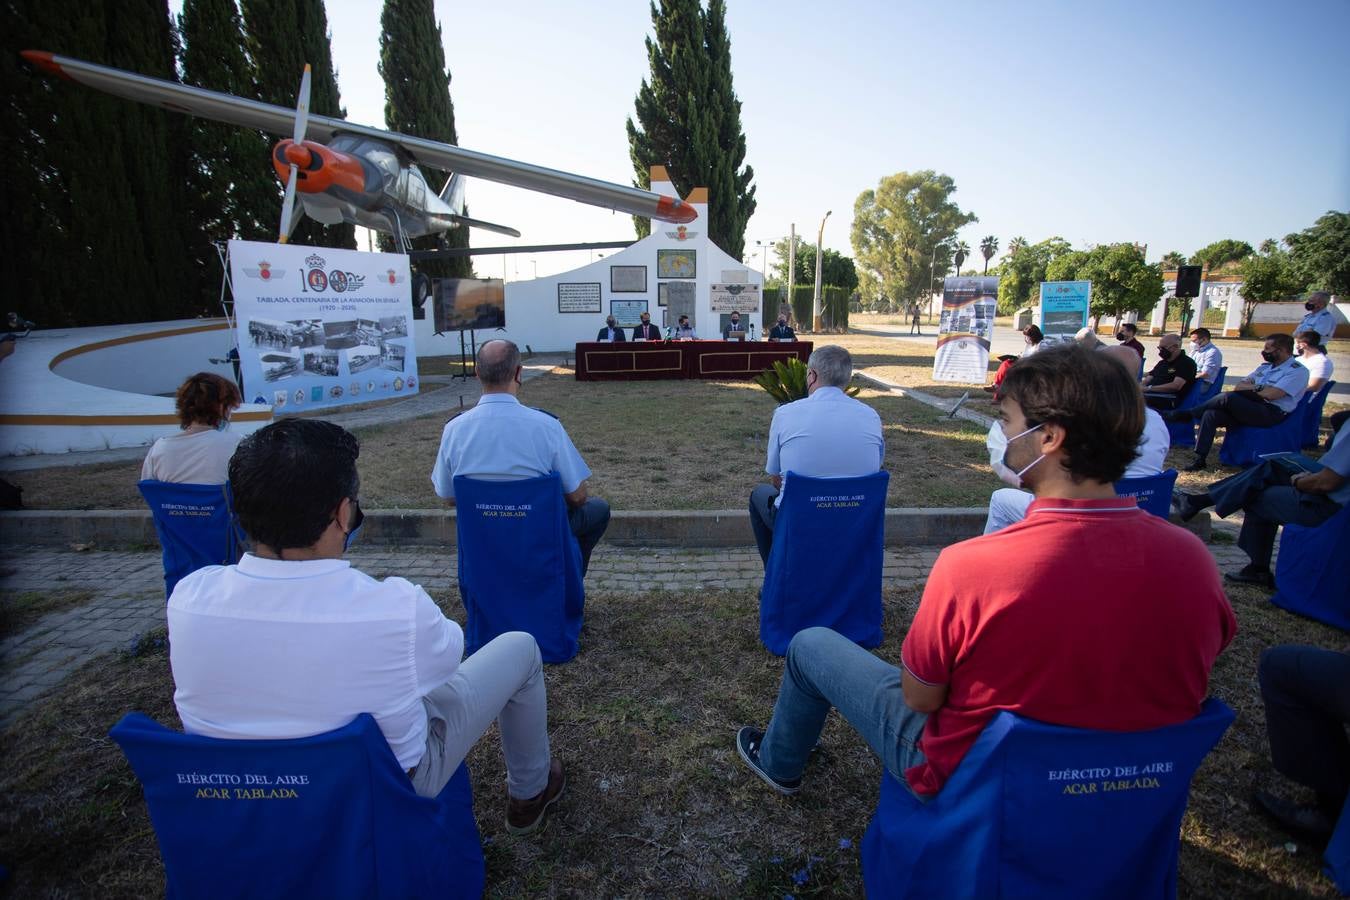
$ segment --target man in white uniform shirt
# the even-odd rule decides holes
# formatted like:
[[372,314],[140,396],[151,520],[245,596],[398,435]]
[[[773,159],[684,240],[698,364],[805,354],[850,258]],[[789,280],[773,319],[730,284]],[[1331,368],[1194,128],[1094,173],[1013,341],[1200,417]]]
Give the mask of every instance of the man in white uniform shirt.
[[769,434],[765,472],[771,476],[772,484],[761,484],[753,490],[749,501],[750,519],[760,556],[766,565],[772,545],[775,516],[789,472],[812,477],[854,477],[876,473],[882,466],[885,449],[879,416],[874,409],[844,393],[852,374],[851,356],[843,347],[828,345],[817,348],[807,360],[807,398],[778,406],[773,416]]
[[[1021,484],[1020,474],[1007,468],[1002,462],[1007,447],[1006,438],[999,421],[995,420],[987,440],[992,465],[998,478],[1016,487],[997,489],[992,494],[984,534],[992,534],[1025,518],[1030,504],[1035,498],[1029,491],[1018,489]],[[1164,421],[1157,411],[1146,406],[1144,428],[1136,445],[1136,456],[1127,466],[1122,478],[1136,478],[1153,476],[1162,472],[1170,445],[1170,434]],[[1105,348],[1102,352],[1123,365],[1133,377],[1138,363],[1137,353],[1126,344]]]
[[1306,390],[1310,372],[1293,356],[1294,342],[1289,334],[1273,334],[1267,338],[1261,355],[1265,362],[1235,386],[1233,390],[1218,395],[1198,406],[1187,409],[1167,412],[1163,418],[1168,421],[1186,421],[1199,418],[1200,422],[1195,447],[1196,458],[1184,471],[1198,471],[1206,468],[1208,454],[1218,427],[1227,427],[1235,424],[1253,427],[1267,427],[1277,424],[1296,409]]
[[1306,313],[1294,331],[1295,335],[1307,330],[1317,331],[1323,339],[1318,343],[1325,345],[1333,338],[1337,323],[1337,319],[1334,314],[1327,308],[1330,300],[1330,294],[1324,291],[1319,291],[1311,294],[1305,304]]
[[1191,341],[1187,354],[1194,360],[1197,368],[1197,380],[1204,382],[1207,387],[1211,388],[1223,365],[1222,350],[1212,343],[1211,334],[1207,328],[1199,327],[1191,330],[1189,334]]
[[480,348],[476,369],[483,393],[475,407],[446,423],[431,477],[436,494],[453,505],[455,501],[453,479],[459,475],[490,481],[512,481],[558,473],[568,510],[569,524],[581,551],[583,577],[593,549],[603,535],[610,519],[610,508],[604,500],[588,496],[587,481],[591,474],[557,417],[521,404],[517,398],[522,370],[519,350],[513,342],[498,339],[487,342]]
[[371,713],[419,796],[434,797],[443,789],[471,747],[494,720],[499,723],[507,773],[507,829],[518,834],[534,831],[565,788],[562,763],[550,757],[545,689],[540,653],[532,636],[521,632],[505,633],[464,661],[461,626],[445,617],[423,589],[400,577],[376,580],[352,568],[342,557],[361,526],[356,439],[340,427],[318,420],[286,419],[244,438],[229,465],[234,507],[255,548],[236,565],[201,568],[178,583],[169,601],[167,615],[177,710],[187,733],[227,739],[284,739],[306,737],[338,729],[363,712]]

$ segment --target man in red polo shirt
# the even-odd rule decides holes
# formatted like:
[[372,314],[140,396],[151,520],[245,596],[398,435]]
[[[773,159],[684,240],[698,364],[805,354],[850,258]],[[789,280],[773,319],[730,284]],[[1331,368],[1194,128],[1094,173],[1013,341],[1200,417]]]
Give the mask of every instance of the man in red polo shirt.
[[[920,798],[938,793],[990,719],[1001,709],[1050,724],[1129,732],[1177,724],[1195,716],[1206,695],[1210,668],[1237,630],[1215,562],[1199,538],[1137,508],[1133,498],[1116,498],[1113,486],[1133,457],[1144,422],[1142,399],[1130,373],[1105,355],[1066,345],[1025,358],[1011,369],[1003,385],[1001,423],[1009,442],[1003,462],[1036,494],[1025,520],[994,534],[952,545],[940,554],[901,652],[901,667],[892,666],[827,628],[806,629],[792,640],[773,717],[764,732],[748,726],[737,732],[737,749],[743,760],[773,788],[786,795],[798,791],[805,764],[832,705],[857,729],[894,775]],[[1152,575],[1144,582],[1119,577],[1120,558],[1148,558]]]

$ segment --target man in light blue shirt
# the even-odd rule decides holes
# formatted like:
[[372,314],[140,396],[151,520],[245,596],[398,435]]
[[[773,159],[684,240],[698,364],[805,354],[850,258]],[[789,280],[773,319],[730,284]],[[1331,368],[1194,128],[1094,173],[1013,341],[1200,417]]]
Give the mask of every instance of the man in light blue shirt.
[[1318,332],[1322,339],[1320,343],[1324,346],[1330,341],[1334,334],[1337,324],[1336,316],[1327,308],[1330,300],[1330,293],[1319,291],[1311,294],[1304,305],[1307,312],[1294,331],[1294,335],[1309,330]]
[[[1178,492],[1174,498],[1174,509],[1184,521],[1211,505],[1222,518],[1241,509],[1245,514],[1237,545],[1249,555],[1250,563],[1238,572],[1224,574],[1228,581],[1274,587],[1270,566],[1278,525],[1294,524],[1310,527],[1319,526],[1350,502],[1350,428],[1342,428],[1330,448],[1317,463],[1296,456],[1285,462],[1277,456],[1212,485],[1203,494],[1191,495]],[[1319,466],[1318,471],[1305,471]]]
[[1222,393],[1195,407],[1167,412],[1162,415],[1168,421],[1188,421],[1199,417],[1200,421],[1195,447],[1196,459],[1183,471],[1198,471],[1206,468],[1206,462],[1217,428],[1236,424],[1252,427],[1267,427],[1277,424],[1297,408],[1306,390],[1310,372],[1293,356],[1294,340],[1289,334],[1273,334],[1266,339],[1262,353],[1265,362],[1228,392]]
[[1223,365],[1222,350],[1212,343],[1211,334],[1207,328],[1198,327],[1190,331],[1191,343],[1187,354],[1196,362],[1197,380],[1205,382],[1206,386],[1212,386]]
[[588,497],[586,481],[591,473],[559,421],[549,414],[522,405],[517,398],[522,370],[518,346],[507,340],[491,340],[480,347],[476,369],[483,393],[476,406],[446,423],[431,478],[437,495],[454,505],[453,477],[460,475],[491,481],[511,481],[558,473],[567,506],[571,530],[580,547],[584,577],[592,550],[604,533],[610,518],[610,508],[603,499]]
[[842,347],[827,345],[816,349],[807,360],[807,398],[779,406],[774,414],[769,433],[765,471],[773,483],[756,486],[749,500],[750,519],[761,558],[767,564],[773,537],[774,519],[789,472],[812,477],[853,477],[871,474],[881,470],[885,450],[879,415],[873,408],[844,394],[852,375],[851,355]]

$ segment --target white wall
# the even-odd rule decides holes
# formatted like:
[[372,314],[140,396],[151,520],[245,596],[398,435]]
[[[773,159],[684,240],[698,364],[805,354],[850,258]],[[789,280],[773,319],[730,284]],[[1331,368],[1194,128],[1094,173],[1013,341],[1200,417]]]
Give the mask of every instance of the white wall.
[[233,381],[234,373],[230,364],[212,365],[209,358],[224,358],[233,343],[232,331],[212,330],[121,344],[80,353],[55,365],[52,370],[56,375],[85,384],[132,393],[154,395],[173,394],[187,377],[198,372],[213,372]]

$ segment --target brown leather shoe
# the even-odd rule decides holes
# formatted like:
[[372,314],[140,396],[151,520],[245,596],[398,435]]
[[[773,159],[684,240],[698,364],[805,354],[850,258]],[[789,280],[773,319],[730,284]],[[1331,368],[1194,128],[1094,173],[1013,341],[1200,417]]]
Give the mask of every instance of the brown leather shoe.
[[506,824],[508,833],[515,835],[525,835],[536,831],[543,823],[548,808],[562,796],[565,787],[566,779],[561,761],[555,758],[551,760],[547,785],[543,791],[535,797],[524,800],[508,797]]

